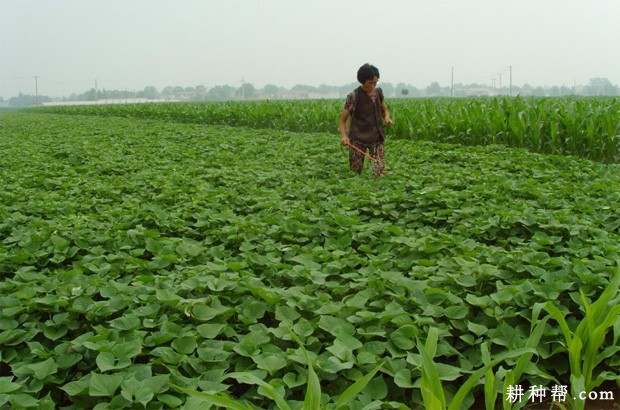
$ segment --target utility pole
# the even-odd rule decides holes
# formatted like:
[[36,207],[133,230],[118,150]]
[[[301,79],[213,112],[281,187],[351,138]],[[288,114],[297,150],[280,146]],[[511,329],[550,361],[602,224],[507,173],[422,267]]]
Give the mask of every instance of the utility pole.
[[499,73],[499,93],[500,97],[502,92],[501,90],[502,84],[502,78],[501,80],[502,75],[503,74]]
[[451,97],[453,97],[454,83],[454,68],[452,65],[451,76]]
[[38,76],[34,76],[35,82],[35,96],[36,100],[35,100],[36,105],[38,105]]
[[576,95],[576,79],[574,79],[573,88],[573,95]]
[[244,84],[245,80],[244,82],[244,77],[242,77],[241,82],[241,91],[242,99],[245,100]]
[[94,100],[96,101],[98,100],[97,93],[97,79],[95,79],[95,86],[94,90],[95,90]]
[[513,65],[509,66],[510,80],[510,89],[509,94],[511,98],[512,96],[512,66]]

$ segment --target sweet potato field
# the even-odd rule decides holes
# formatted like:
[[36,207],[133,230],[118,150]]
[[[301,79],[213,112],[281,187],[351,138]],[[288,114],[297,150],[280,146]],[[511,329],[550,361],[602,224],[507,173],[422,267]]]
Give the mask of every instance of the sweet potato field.
[[[567,386],[568,396],[554,404],[549,391],[542,403],[553,408],[582,408],[589,403],[578,398],[578,392],[603,392],[610,409],[617,402],[620,376],[620,166],[574,156],[545,155],[498,144],[467,146],[397,136],[398,129],[390,130],[386,144],[388,176],[375,180],[367,169],[360,177],[350,173],[335,130],[339,107],[325,101],[316,113],[332,110],[332,131],[294,130],[268,124],[223,125],[210,119],[200,105],[172,105],[60,108],[0,113],[0,407],[53,409],[222,408],[245,409],[528,408],[534,400],[510,400],[511,386]],[[424,121],[399,109],[398,125],[426,130],[434,125],[431,117]],[[252,115],[267,121],[293,114],[271,101],[272,109]],[[259,109],[252,102],[237,114]]]
[[[620,163],[620,99],[613,97],[588,98],[580,97],[552,98],[516,98],[481,98],[459,99],[436,98],[422,99],[392,99],[388,101],[395,124],[390,130],[390,138],[476,145],[500,144],[545,154],[574,155],[606,163]],[[142,104],[127,106],[120,105],[37,107],[35,112],[43,112],[160,119],[191,123],[211,124],[310,132],[338,132],[334,120],[342,109],[343,100],[296,100],[290,101],[264,101],[204,103],[170,103]]]

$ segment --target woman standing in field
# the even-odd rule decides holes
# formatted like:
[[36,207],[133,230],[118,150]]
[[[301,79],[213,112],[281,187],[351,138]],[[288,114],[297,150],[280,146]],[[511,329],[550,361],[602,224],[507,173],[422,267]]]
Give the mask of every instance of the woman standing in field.
[[[389,127],[392,123],[389,112],[384,100],[384,96],[381,88],[376,87],[379,77],[379,71],[374,65],[365,64],[357,71],[357,78],[361,85],[347,96],[342,113],[339,120],[339,130],[342,138],[341,144],[349,146],[349,165],[351,170],[359,175],[362,171],[366,152],[372,157],[373,175],[377,177],[385,174],[385,154],[384,145],[385,139],[384,124]],[[348,120],[350,120],[350,129],[346,129]]]

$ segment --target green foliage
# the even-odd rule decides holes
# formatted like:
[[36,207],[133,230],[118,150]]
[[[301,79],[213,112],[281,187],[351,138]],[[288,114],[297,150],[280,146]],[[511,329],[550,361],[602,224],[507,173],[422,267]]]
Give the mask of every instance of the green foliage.
[[[389,138],[420,140],[471,145],[501,144],[512,147],[523,148],[539,153],[577,156],[608,163],[620,162],[620,101],[614,97],[585,98],[581,97],[545,98],[500,97],[492,98],[445,99],[440,98],[422,99],[393,99],[388,102],[395,124],[388,132]],[[337,132],[337,119],[344,103],[340,100],[308,100],[304,101],[262,101],[177,104],[173,103],[125,105],[38,107],[35,112],[44,112],[161,119],[189,123],[200,123],[309,132]]]
[[[290,408],[320,405],[358,409],[416,407],[432,401],[449,406],[497,403],[507,383],[572,384],[573,380],[594,384],[619,373],[618,347],[619,323],[612,315],[618,296],[605,289],[615,282],[620,238],[620,171],[617,166],[558,156],[543,156],[501,146],[469,147],[398,139],[388,141],[388,175],[378,180],[351,175],[333,134],[309,134],[131,118],[53,115],[17,112],[0,114],[0,181],[0,407],[149,408],[205,408],[235,403],[241,408],[269,408],[285,402]],[[541,317],[551,301],[561,314]],[[575,318],[590,318],[582,326]]]

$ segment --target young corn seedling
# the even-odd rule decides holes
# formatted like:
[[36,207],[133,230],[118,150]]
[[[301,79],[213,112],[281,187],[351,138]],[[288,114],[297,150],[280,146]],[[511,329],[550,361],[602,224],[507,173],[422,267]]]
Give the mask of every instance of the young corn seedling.
[[[603,373],[594,379],[594,371],[597,365],[617,353],[617,349],[606,349],[599,353],[599,351],[604,342],[608,330],[620,321],[620,301],[618,297],[620,284],[620,266],[598,299],[590,304],[582,290],[580,292],[585,315],[573,333],[569,327],[563,313],[552,302],[548,302],[544,307],[558,323],[564,336],[568,353],[571,372],[570,380],[572,397],[578,397],[579,392],[586,391],[592,391],[607,379]],[[585,400],[574,400],[573,407],[578,410],[585,409]],[[615,334],[615,344],[618,343],[618,334]]]
[[[505,373],[503,387],[503,406],[504,410],[516,410],[523,407],[526,403],[524,402],[511,403],[508,396],[509,386],[513,386],[521,381],[523,373],[532,359],[533,353],[525,353],[518,359],[514,368]],[[525,348],[535,350],[538,345],[546,327],[549,316],[545,316],[542,320],[538,320],[538,316],[543,306],[534,306],[531,322],[532,327],[529,338],[526,342]],[[497,390],[492,390],[490,384],[495,381],[496,377],[490,369],[486,376],[491,380],[485,380],[485,400],[486,408],[495,408],[495,404],[497,395]],[[486,364],[490,363],[490,358],[486,345],[482,345],[483,349],[483,362]],[[540,374],[549,379],[557,382],[552,376],[545,374],[539,370]]]
[[[528,347],[518,349],[499,355],[491,361],[488,356],[488,363],[470,375],[456,393],[448,405],[446,395],[443,387],[435,364],[433,360],[437,348],[438,332],[436,328],[430,328],[427,339],[423,346],[419,340],[417,346],[421,356],[422,364],[421,372],[422,376],[421,385],[424,408],[440,410],[454,410],[461,409],[467,396],[474,387],[491,371],[493,367],[506,360],[518,357],[527,357],[526,361],[530,361],[532,355],[537,353],[535,349]],[[491,401],[493,394],[488,392],[487,400]],[[487,390],[491,390],[488,386]]]

